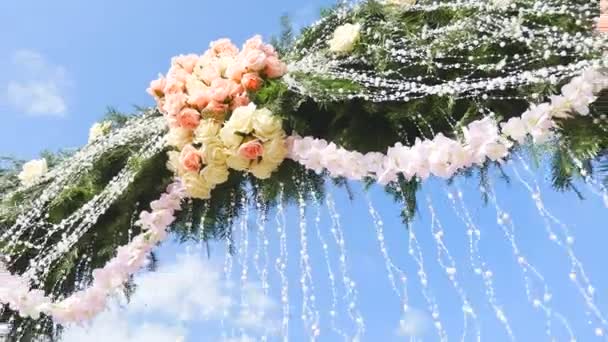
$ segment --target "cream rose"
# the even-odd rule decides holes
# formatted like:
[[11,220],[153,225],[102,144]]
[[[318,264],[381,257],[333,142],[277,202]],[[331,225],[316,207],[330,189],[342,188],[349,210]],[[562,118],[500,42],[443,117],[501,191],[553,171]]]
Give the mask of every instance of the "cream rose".
[[167,168],[175,174],[181,174],[185,172],[180,161],[180,152],[174,151],[170,151],[168,152],[167,153],[168,159],[166,164]]
[[338,27],[334,32],[332,39],[329,40],[329,50],[333,52],[343,53],[350,52],[354,49],[355,44],[359,41],[361,34],[361,24],[352,24],[348,23]]
[[181,179],[190,197],[200,199],[208,199],[212,196],[210,195],[211,189],[210,185],[206,182],[205,178],[198,174],[199,173],[189,172],[182,175]]
[[200,174],[208,183],[214,185],[221,184],[227,181],[229,176],[229,172],[226,166],[209,165],[202,170]]
[[174,127],[173,129],[172,127],[166,137],[168,146],[173,146],[179,149],[182,149],[186,145],[191,143],[193,138],[192,131],[181,127]]
[[236,154],[230,154],[226,160],[227,166],[232,169],[239,171],[243,171],[249,168],[250,164],[251,164],[251,160],[246,159],[235,153]]
[[280,164],[285,158],[287,154],[287,149],[285,140],[281,138],[276,138],[265,143],[264,144],[264,152],[262,156],[263,160],[277,164]]
[[232,149],[236,148],[240,145],[243,140],[243,137],[237,134],[235,134],[235,130],[231,127],[227,126],[224,126],[221,130],[220,128],[219,136],[221,140],[225,146]]
[[277,167],[277,165],[273,163],[262,160],[261,162],[254,162],[250,168],[250,171],[256,178],[261,179],[269,179],[272,173]]
[[91,143],[103,136],[109,133],[111,129],[112,123],[111,121],[106,121],[102,122],[98,122],[92,125],[89,131],[89,134],[88,143]]
[[219,139],[213,139],[208,141],[202,146],[201,150],[203,155],[204,161],[206,164],[215,165],[225,165],[227,156],[226,155],[224,146]]
[[262,140],[267,141],[282,135],[282,123],[281,119],[277,116],[273,115],[271,111],[265,108],[258,110],[254,113],[253,119],[252,126],[256,136]]
[[221,125],[216,122],[210,119],[206,119],[201,121],[199,125],[194,132],[194,142],[200,143],[204,143],[213,139],[216,139],[220,129]]
[[253,118],[256,111],[256,106],[253,104],[249,104],[249,105],[236,108],[233,112],[230,118],[226,124],[226,126],[231,127],[235,131],[242,133],[247,134],[251,133],[253,126]]
[[24,186],[30,186],[36,183],[43,175],[47,173],[48,169],[47,163],[45,159],[38,160],[33,160],[28,162],[23,165],[22,173],[19,173],[18,178]]

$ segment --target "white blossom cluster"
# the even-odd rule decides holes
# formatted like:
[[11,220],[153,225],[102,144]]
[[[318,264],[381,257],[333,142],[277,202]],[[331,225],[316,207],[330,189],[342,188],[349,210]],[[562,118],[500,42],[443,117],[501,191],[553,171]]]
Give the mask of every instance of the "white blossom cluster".
[[443,178],[449,178],[462,169],[477,165],[482,165],[486,160],[501,161],[507,156],[514,142],[523,143],[527,136],[532,136],[534,143],[546,142],[552,135],[555,125],[554,118],[567,119],[575,115],[589,115],[589,105],[596,100],[596,94],[603,89],[608,88],[608,76],[593,69],[589,69],[573,79],[562,88],[561,95],[551,96],[551,102],[532,106],[520,117],[513,118],[501,124],[502,132],[499,130],[497,122],[490,116],[472,122],[463,129],[463,141],[448,138],[439,132],[432,140],[417,139],[412,147],[404,146],[400,143],[389,148],[386,154],[374,152],[364,154],[354,151],[349,151],[325,140],[308,137],[293,136],[288,139],[289,145],[288,157],[319,173],[326,169],[331,176],[359,180],[368,177],[374,178],[383,185],[396,180],[400,173],[407,179],[417,178],[425,179],[431,175]]

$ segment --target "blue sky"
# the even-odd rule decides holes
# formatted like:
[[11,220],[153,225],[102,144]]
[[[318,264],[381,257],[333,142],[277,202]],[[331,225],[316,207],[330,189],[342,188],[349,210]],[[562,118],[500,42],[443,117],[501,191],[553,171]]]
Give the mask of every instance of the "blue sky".
[[[127,112],[135,105],[153,104],[145,91],[149,81],[167,69],[171,55],[203,51],[211,40],[227,36],[240,43],[257,32],[267,38],[279,31],[278,17],[285,12],[291,14],[297,26],[312,22],[321,6],[331,4],[331,0],[257,2],[238,0],[218,2],[202,1],[151,2],[147,1],[83,1],[70,0],[51,2],[26,0],[0,3],[0,30],[3,43],[0,47],[0,152],[26,159],[36,157],[40,150],[76,147],[86,143],[89,126],[101,117],[108,105]],[[320,233],[328,246],[329,262],[335,277],[337,298],[335,326],[351,337],[357,324],[349,317],[347,288],[353,286],[358,292],[355,309],[360,311],[367,329],[362,341],[439,340],[428,303],[437,303],[440,321],[450,339],[461,339],[463,324],[462,302],[456,287],[462,288],[481,324],[482,341],[509,341],[508,336],[491,306],[484,280],[492,280],[497,305],[504,311],[516,338],[523,341],[545,341],[546,319],[527,297],[524,276],[532,273],[530,268],[524,273],[502,229],[511,227],[508,218],[498,225],[494,204],[482,205],[475,180],[460,180],[458,187],[463,192],[465,205],[454,210],[446,191],[458,192],[458,188],[430,179],[420,197],[421,209],[413,228],[424,260],[417,260],[417,249],[408,254],[409,233],[398,220],[399,206],[377,188],[368,194],[383,223],[387,252],[395,266],[406,273],[409,314],[402,316],[402,300],[392,290],[365,193],[358,184],[352,184],[358,197],[352,203],[341,189],[332,189],[345,238],[347,274],[355,284],[344,283],[340,267],[340,254],[331,232],[332,224],[327,206],[321,207]],[[277,332],[283,317],[280,292],[282,281],[274,266],[280,250],[274,211],[266,230],[269,241],[269,292],[265,295],[254,262],[259,228],[253,213],[247,221],[250,238],[247,279],[241,280],[242,264],[235,255],[232,283],[223,282],[224,253],[222,244],[213,244],[211,260],[206,260],[202,246],[167,243],[159,249],[161,267],[158,273],[139,275],[140,290],[130,305],[118,304],[88,327],[70,329],[65,341],[99,340],[132,341],[212,341],[221,340],[256,341],[266,333],[270,340],[279,340]],[[563,227],[549,218],[546,225],[527,188],[507,165],[512,183],[496,182],[498,205],[507,209],[513,222],[516,242],[527,262],[535,266],[551,289],[551,299],[542,305],[564,315],[579,341],[602,341],[594,332],[600,325],[572,281],[567,236],[561,233],[566,226],[573,231],[572,252],[580,259],[594,287],[599,310],[607,309],[604,241],[608,238],[606,223],[608,203],[581,184],[588,200],[580,201],[572,193],[558,194],[549,189],[543,169],[527,174],[520,163],[514,164],[527,182],[538,181],[546,208],[564,223]],[[316,234],[314,206],[308,207],[306,219],[316,308],[320,316],[321,341],[343,341],[331,327],[332,291],[321,244]],[[287,208],[289,305],[290,341],[307,341],[307,332],[300,318],[302,307],[300,256],[300,229],[297,208]],[[440,267],[427,195],[443,226],[445,243],[457,267]],[[481,233],[479,245],[480,276],[470,258],[466,210]],[[552,320],[553,334],[558,341],[566,340],[567,331],[557,318]],[[543,299],[542,284],[537,279],[530,282],[531,299]],[[418,261],[422,261],[428,289],[420,282]],[[474,340],[475,330],[471,325],[465,341]],[[550,239],[548,229],[557,231],[557,244]],[[449,273],[454,274],[457,283],[450,282]],[[398,293],[404,289],[397,280]]]

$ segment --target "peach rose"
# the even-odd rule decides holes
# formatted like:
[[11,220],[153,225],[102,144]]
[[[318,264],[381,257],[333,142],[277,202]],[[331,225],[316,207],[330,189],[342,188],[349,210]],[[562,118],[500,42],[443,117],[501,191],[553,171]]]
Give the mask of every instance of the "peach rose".
[[225,71],[225,75],[226,77],[235,81],[240,82],[241,79],[246,70],[242,63],[242,62],[239,58],[229,65],[228,65]]
[[147,93],[156,98],[159,98],[164,96],[164,89],[166,84],[166,80],[164,77],[160,76],[157,80],[153,80],[150,84],[149,88],[147,89]]
[[263,81],[257,74],[253,73],[248,73],[242,76],[241,84],[246,90],[251,91],[255,91],[259,90],[262,85]]
[[281,62],[277,57],[272,56],[267,58],[266,63],[266,67],[265,71],[264,71],[267,77],[272,78],[278,78],[282,76],[287,72],[287,68],[285,64],[286,63]]
[[209,85],[215,80],[221,78],[221,71],[218,65],[213,64],[209,64],[209,65],[204,66],[197,75],[198,77],[208,85]]
[[182,68],[188,73],[192,73],[199,59],[199,56],[195,54],[190,54],[186,55],[181,55],[177,56],[172,59],[172,65],[178,66]]
[[228,105],[221,102],[216,102],[218,101],[211,100],[204,110],[205,112],[220,113],[224,112],[228,109]]
[[263,51],[257,50],[251,50],[244,55],[243,61],[243,65],[249,70],[254,71],[258,71],[263,70],[266,66],[266,60],[267,58]]
[[608,14],[602,14],[599,19],[597,28],[599,32],[608,32]]
[[238,150],[238,155],[246,159],[254,160],[263,155],[264,149],[262,143],[258,140],[252,140],[248,142],[241,145]]
[[274,57],[278,57],[278,54],[276,50],[273,46],[269,44],[265,44],[262,48],[262,50],[268,57],[272,56]]
[[234,56],[238,53],[238,49],[228,38],[223,38],[210,43],[210,48],[213,53],[218,56]]
[[261,50],[264,46],[262,38],[260,35],[256,35],[246,41],[243,47],[243,50],[248,50],[246,51],[255,50]]
[[191,145],[186,145],[181,152],[180,157],[180,163],[186,170],[194,172],[199,172],[202,162],[201,156],[196,148]]
[[247,94],[242,94],[235,96],[232,101],[230,108],[233,110],[239,107],[246,106],[250,103],[250,100]]
[[[188,77],[190,74],[180,67],[178,67],[172,66],[169,70],[166,77],[168,83],[175,83],[182,84],[183,87],[187,81]],[[170,91],[165,90],[165,94],[166,93]]]
[[209,98],[214,101],[219,102],[224,102],[230,94],[232,90],[234,84],[232,81],[218,78],[214,80],[211,84],[209,91]]
[[163,109],[166,114],[170,116],[175,116],[182,110],[185,105],[187,100],[187,96],[183,93],[170,93],[166,95],[164,104]]
[[210,101],[208,91],[204,90],[200,90],[191,94],[188,98],[188,99],[187,103],[195,107],[200,110],[206,107]]
[[184,108],[179,114],[177,118],[180,127],[181,127],[193,130],[199,125],[200,121],[200,114],[197,110],[190,108]]

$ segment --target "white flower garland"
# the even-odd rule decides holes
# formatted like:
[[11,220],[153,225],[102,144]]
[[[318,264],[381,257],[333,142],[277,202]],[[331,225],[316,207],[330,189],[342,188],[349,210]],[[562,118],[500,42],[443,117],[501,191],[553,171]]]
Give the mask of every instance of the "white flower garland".
[[177,181],[168,187],[167,192],[150,204],[152,210],[142,212],[137,223],[144,231],[126,245],[118,248],[116,256],[112,259],[102,268],[93,271],[93,282],[87,289],[79,291],[59,302],[53,303],[52,299],[46,296],[43,290],[31,289],[29,279],[19,275],[14,275],[0,269],[0,303],[4,303],[24,317],[39,318],[41,314],[48,314],[61,323],[83,322],[90,319],[105,309],[108,297],[119,288],[135,273],[145,265],[147,256],[155,245],[167,238],[167,230],[175,218],[174,213],[181,209],[181,202],[187,195],[181,182]]
[[291,136],[288,141],[289,158],[319,173],[325,168],[332,177],[344,177],[354,180],[360,180],[366,177],[373,177],[381,184],[388,184],[402,174],[408,179],[415,177],[425,179],[432,175],[443,178],[450,178],[459,170],[476,165],[482,165],[486,160],[501,161],[507,156],[514,142],[523,143],[527,136],[531,136],[535,143],[546,142],[555,132],[555,118],[567,119],[575,115],[589,115],[589,105],[596,100],[596,94],[608,87],[608,76],[593,69],[588,69],[562,87],[560,95],[552,96],[550,102],[532,106],[519,117],[512,118],[505,123],[501,123],[501,133],[496,121],[490,117],[475,121],[463,129],[464,142],[448,138],[440,133],[430,141],[417,139],[413,147],[403,146],[400,142],[388,149],[386,154],[374,152],[364,154],[354,151],[349,151],[325,140],[312,137]]

